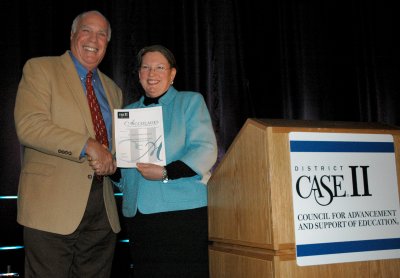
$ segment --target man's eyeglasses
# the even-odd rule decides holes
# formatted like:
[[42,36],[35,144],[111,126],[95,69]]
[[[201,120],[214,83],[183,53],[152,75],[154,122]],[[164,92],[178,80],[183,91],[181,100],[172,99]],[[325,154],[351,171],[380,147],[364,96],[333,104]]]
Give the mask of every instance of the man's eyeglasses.
[[165,66],[161,65],[155,67],[151,67],[147,65],[143,65],[139,68],[140,72],[144,72],[148,73],[152,71],[156,72],[157,73],[163,73],[171,68],[166,68]]

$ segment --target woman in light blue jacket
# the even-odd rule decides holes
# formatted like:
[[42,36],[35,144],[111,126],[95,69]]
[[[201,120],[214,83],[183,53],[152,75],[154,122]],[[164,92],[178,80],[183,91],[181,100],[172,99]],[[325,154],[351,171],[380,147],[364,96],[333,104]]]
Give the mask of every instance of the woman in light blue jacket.
[[126,220],[135,277],[208,277],[208,249],[207,190],[206,185],[210,172],[217,159],[217,145],[210,115],[202,95],[196,92],[178,91],[172,86],[177,70],[174,55],[166,48],[160,45],[153,45],[142,49],[138,54],[139,80],[145,92],[140,100],[125,107],[131,109],[158,106],[162,106],[166,161],[166,167],[149,163],[137,163],[137,168],[121,168],[121,179],[115,178],[115,183],[123,193],[123,214]]

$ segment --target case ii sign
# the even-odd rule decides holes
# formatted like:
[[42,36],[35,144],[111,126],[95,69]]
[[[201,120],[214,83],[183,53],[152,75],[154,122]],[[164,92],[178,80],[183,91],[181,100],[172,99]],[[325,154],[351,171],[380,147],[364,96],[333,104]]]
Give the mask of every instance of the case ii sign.
[[400,213],[394,143],[392,135],[380,134],[318,133],[312,132],[293,132],[289,134],[295,233],[297,264],[301,266],[345,262],[400,258]]

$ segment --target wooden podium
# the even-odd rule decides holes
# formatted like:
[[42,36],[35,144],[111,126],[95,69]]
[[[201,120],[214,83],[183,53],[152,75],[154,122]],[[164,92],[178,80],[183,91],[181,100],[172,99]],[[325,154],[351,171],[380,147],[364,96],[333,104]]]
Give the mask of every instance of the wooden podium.
[[210,278],[255,278],[262,277],[285,278],[297,277],[302,278],[332,278],[340,277],[359,278],[400,277],[400,259],[381,260],[306,266],[298,266],[296,262],[295,237],[292,198],[292,187],[290,167],[289,132],[318,132],[392,134],[394,139],[397,175],[399,186],[400,168],[399,156],[400,148],[400,131],[397,127],[375,123],[323,122],[317,121],[276,120],[248,119],[214,172],[208,183],[209,221],[209,232]]

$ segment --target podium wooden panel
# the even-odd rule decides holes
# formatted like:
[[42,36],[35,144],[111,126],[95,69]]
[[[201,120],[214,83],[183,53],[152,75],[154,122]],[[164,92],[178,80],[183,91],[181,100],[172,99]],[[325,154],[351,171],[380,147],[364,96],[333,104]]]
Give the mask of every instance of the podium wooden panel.
[[303,278],[359,277],[390,278],[400,277],[400,259],[344,263],[300,267],[296,263],[294,221],[293,216],[292,193],[289,141],[289,132],[318,132],[391,134],[394,138],[397,174],[399,183],[399,165],[400,131],[398,127],[376,123],[332,122],[311,121],[248,119],[208,181],[209,236],[210,272],[211,278],[253,278],[262,277],[287,278],[296,277]]

